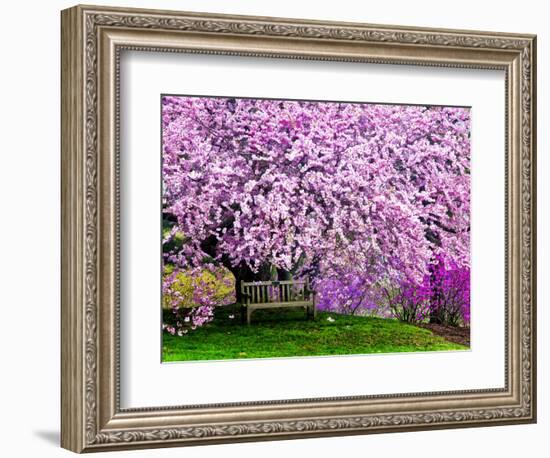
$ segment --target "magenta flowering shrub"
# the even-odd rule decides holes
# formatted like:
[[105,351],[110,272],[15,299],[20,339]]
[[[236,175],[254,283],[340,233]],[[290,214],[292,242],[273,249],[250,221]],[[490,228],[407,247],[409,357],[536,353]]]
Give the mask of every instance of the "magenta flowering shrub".
[[469,267],[459,265],[451,259],[447,259],[441,253],[435,256],[435,260],[426,267],[428,272],[420,283],[415,281],[403,280],[395,288],[384,288],[385,295],[393,316],[403,321],[414,323],[429,321],[435,323],[453,326],[469,325],[470,319],[470,271]]
[[402,321],[410,323],[419,323],[425,321],[430,314],[430,290],[425,281],[420,283],[406,279],[399,282],[396,287],[383,289],[392,314],[396,318]]
[[429,267],[428,283],[430,306],[430,320],[433,322],[455,326],[463,324],[469,326],[470,318],[470,271],[469,267],[460,265],[453,260],[446,257],[439,253],[434,262]]
[[[274,268],[280,276],[308,277],[319,298],[319,308],[347,313],[364,313],[379,305],[384,285],[391,285],[392,300],[406,304],[408,320],[424,314],[423,289],[412,285],[423,285],[434,253],[441,253],[457,265],[469,267],[470,225],[470,114],[469,108],[202,97],[162,96],[163,182],[163,214],[173,227],[165,242],[165,260],[181,269],[200,268],[205,262],[225,267],[233,273],[236,282],[270,279]],[[438,300],[440,315],[447,319],[442,295]],[[198,290],[209,308],[209,290]],[[177,244],[172,242],[175,233],[185,234]],[[236,301],[240,300],[240,290],[237,286]]]

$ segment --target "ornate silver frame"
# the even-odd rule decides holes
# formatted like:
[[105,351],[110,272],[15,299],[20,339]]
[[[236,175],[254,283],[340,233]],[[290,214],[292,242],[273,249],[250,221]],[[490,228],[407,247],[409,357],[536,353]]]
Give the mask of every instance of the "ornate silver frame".
[[[85,6],[78,6],[62,11],[62,305],[62,399],[61,446],[76,452],[262,440],[536,422],[536,206],[535,117],[536,36],[527,35],[404,27]],[[506,74],[506,238],[506,387],[501,389],[275,401],[234,404],[166,407],[149,409],[121,409],[119,403],[118,306],[118,72],[120,51],[124,49],[166,52],[184,52],[437,66],[504,70]]]

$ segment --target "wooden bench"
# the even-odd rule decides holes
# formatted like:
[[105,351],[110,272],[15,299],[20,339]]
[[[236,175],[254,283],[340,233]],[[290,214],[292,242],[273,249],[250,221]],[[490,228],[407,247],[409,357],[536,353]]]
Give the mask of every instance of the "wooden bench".
[[241,281],[240,286],[243,299],[241,315],[244,323],[244,309],[246,309],[246,323],[250,324],[253,311],[259,309],[287,307],[303,307],[306,312],[306,316],[315,319],[316,314],[315,307],[315,292],[309,288],[309,282],[306,280],[288,281],[269,281],[247,282]]

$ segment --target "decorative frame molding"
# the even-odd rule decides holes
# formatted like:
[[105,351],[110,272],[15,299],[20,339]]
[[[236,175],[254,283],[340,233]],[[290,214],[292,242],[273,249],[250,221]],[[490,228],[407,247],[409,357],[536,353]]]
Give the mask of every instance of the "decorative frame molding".
[[[526,35],[237,16],[84,6],[78,6],[62,11],[62,253],[62,401],[61,446],[77,452],[150,447],[261,440],[534,422],[536,418],[536,169],[535,151],[536,125],[536,36]],[[506,384],[505,389],[294,400],[198,406],[179,406],[150,409],[119,409],[118,303],[118,243],[119,57],[122,49],[162,52],[186,52],[452,67],[505,70],[506,74],[506,271]]]

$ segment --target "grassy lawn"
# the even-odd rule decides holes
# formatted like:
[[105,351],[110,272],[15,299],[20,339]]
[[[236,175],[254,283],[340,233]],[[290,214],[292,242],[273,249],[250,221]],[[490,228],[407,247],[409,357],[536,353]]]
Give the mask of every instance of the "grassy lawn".
[[[359,354],[422,351],[451,350],[463,350],[469,347],[449,342],[427,330],[395,320],[369,317],[350,316],[319,312],[315,321],[306,320],[304,309],[284,309],[258,310],[253,313],[251,326],[241,324],[238,306],[224,306],[217,309],[214,321],[182,337],[163,334],[163,361],[217,360],[228,359]],[[334,318],[333,322],[326,319],[330,317]],[[228,317],[234,315],[233,320]]]

